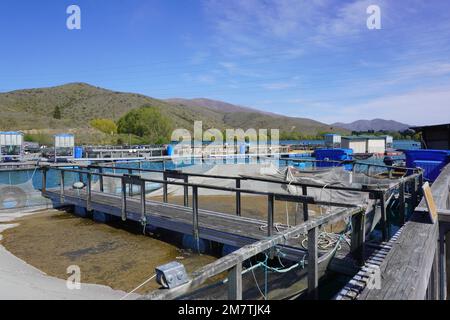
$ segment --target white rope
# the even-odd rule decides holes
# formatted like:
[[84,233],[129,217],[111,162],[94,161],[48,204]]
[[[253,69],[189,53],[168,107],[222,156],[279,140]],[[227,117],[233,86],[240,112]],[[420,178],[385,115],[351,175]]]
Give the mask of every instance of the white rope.
[[120,300],[124,300],[125,299],[130,295],[136,291],[149,282],[154,278],[156,277],[156,274],[155,274],[152,276],[137,287],[125,295],[121,298],[120,299]]

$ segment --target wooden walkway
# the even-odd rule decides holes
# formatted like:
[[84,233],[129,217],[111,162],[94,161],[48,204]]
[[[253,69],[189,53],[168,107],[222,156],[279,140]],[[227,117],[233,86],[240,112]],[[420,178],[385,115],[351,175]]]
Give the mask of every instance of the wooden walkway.
[[[209,240],[239,248],[263,239],[267,238],[267,222],[260,220],[211,211],[198,209],[199,238]],[[157,227],[189,235],[193,235],[193,209],[179,205],[147,200],[145,204],[145,223]],[[118,196],[92,191],[90,205],[92,210],[118,217],[122,217],[122,198]],[[47,189],[43,194],[57,203],[72,205],[87,208],[87,194],[85,190],[64,189],[64,199],[61,203],[60,189]],[[288,244],[281,247],[287,258],[297,261],[307,253],[301,245],[302,237],[288,240]],[[127,197],[126,204],[126,219],[142,223],[141,204],[140,199]]]

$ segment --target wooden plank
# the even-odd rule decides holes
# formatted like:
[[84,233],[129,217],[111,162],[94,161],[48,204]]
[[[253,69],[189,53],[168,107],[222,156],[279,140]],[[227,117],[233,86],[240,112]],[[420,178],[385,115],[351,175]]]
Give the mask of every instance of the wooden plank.
[[388,254],[380,267],[382,281],[380,290],[366,288],[361,294],[359,299],[366,300],[420,300],[425,298],[426,291],[429,281],[435,253],[438,234],[438,229],[437,224],[429,224],[421,213],[414,213],[410,221],[407,222],[404,229],[398,239],[396,244]]

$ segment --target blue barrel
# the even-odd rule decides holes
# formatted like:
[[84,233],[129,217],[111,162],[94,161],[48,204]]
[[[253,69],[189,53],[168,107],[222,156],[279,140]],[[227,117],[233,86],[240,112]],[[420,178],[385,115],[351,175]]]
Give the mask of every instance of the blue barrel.
[[173,145],[168,145],[167,148],[167,155],[169,156],[173,156],[174,154],[174,149]]
[[79,159],[83,158],[83,147],[75,147],[74,150],[74,158]]
[[246,146],[247,145],[243,144],[239,146],[239,154],[246,154]]

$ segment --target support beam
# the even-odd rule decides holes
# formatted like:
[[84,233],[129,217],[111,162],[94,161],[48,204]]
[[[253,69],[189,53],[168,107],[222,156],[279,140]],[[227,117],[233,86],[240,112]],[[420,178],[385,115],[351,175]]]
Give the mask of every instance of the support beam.
[[145,223],[146,222],[146,218],[145,214],[146,210],[146,201],[145,194],[146,196],[145,189],[145,181],[141,181],[140,191],[141,209],[141,222]]
[[385,195],[384,193],[380,193],[380,197],[381,215],[381,221],[382,233],[382,237],[383,241],[388,241],[389,238],[387,224],[387,206],[386,202]]
[[[303,207],[303,221],[308,221],[309,217],[309,211],[308,204],[305,202],[304,201],[302,205]],[[307,196],[308,195],[307,186],[302,186],[302,192],[303,196]],[[298,222],[297,223],[298,225]]]
[[63,204],[64,202],[64,186],[65,182],[64,180],[65,174],[64,170],[61,170],[60,173],[60,203]]
[[121,212],[121,217],[123,221],[126,221],[126,209],[127,211],[126,204],[126,200],[127,196],[126,191],[126,183],[124,178],[122,176],[121,183],[122,203]]
[[351,246],[351,252],[360,266],[364,265],[364,253],[365,231],[365,216],[364,211],[360,213],[352,216],[352,223]]
[[274,195],[268,195],[268,218],[267,216],[268,225],[267,227],[268,237],[271,237],[274,233]]
[[104,192],[104,185],[103,174],[102,176],[103,172],[103,167],[99,167],[98,169],[100,174],[99,178],[100,192]]
[[86,209],[88,212],[92,210],[91,204],[92,200],[92,176],[90,172],[88,173],[87,174],[87,187],[86,185],[87,191],[87,200]]
[[163,174],[163,182],[164,180],[163,187],[163,201],[164,203],[168,203],[168,191],[167,176],[165,172]]
[[[189,206],[189,197],[188,186],[186,185],[182,188],[184,188],[184,206],[187,207]],[[184,178],[184,183],[187,184],[189,183],[189,177],[186,175]]]
[[228,277],[228,299],[231,300],[242,300],[242,263],[238,263],[238,264],[229,270]]
[[[237,216],[241,216],[241,193],[240,191],[236,191],[236,214]],[[242,179],[238,178],[236,180],[236,189],[240,189],[241,187],[241,180]]]
[[199,230],[198,211],[198,188],[199,187],[195,186],[192,188],[193,194],[192,204],[193,212],[193,236],[196,243],[197,251],[199,251],[200,250],[199,245]]

